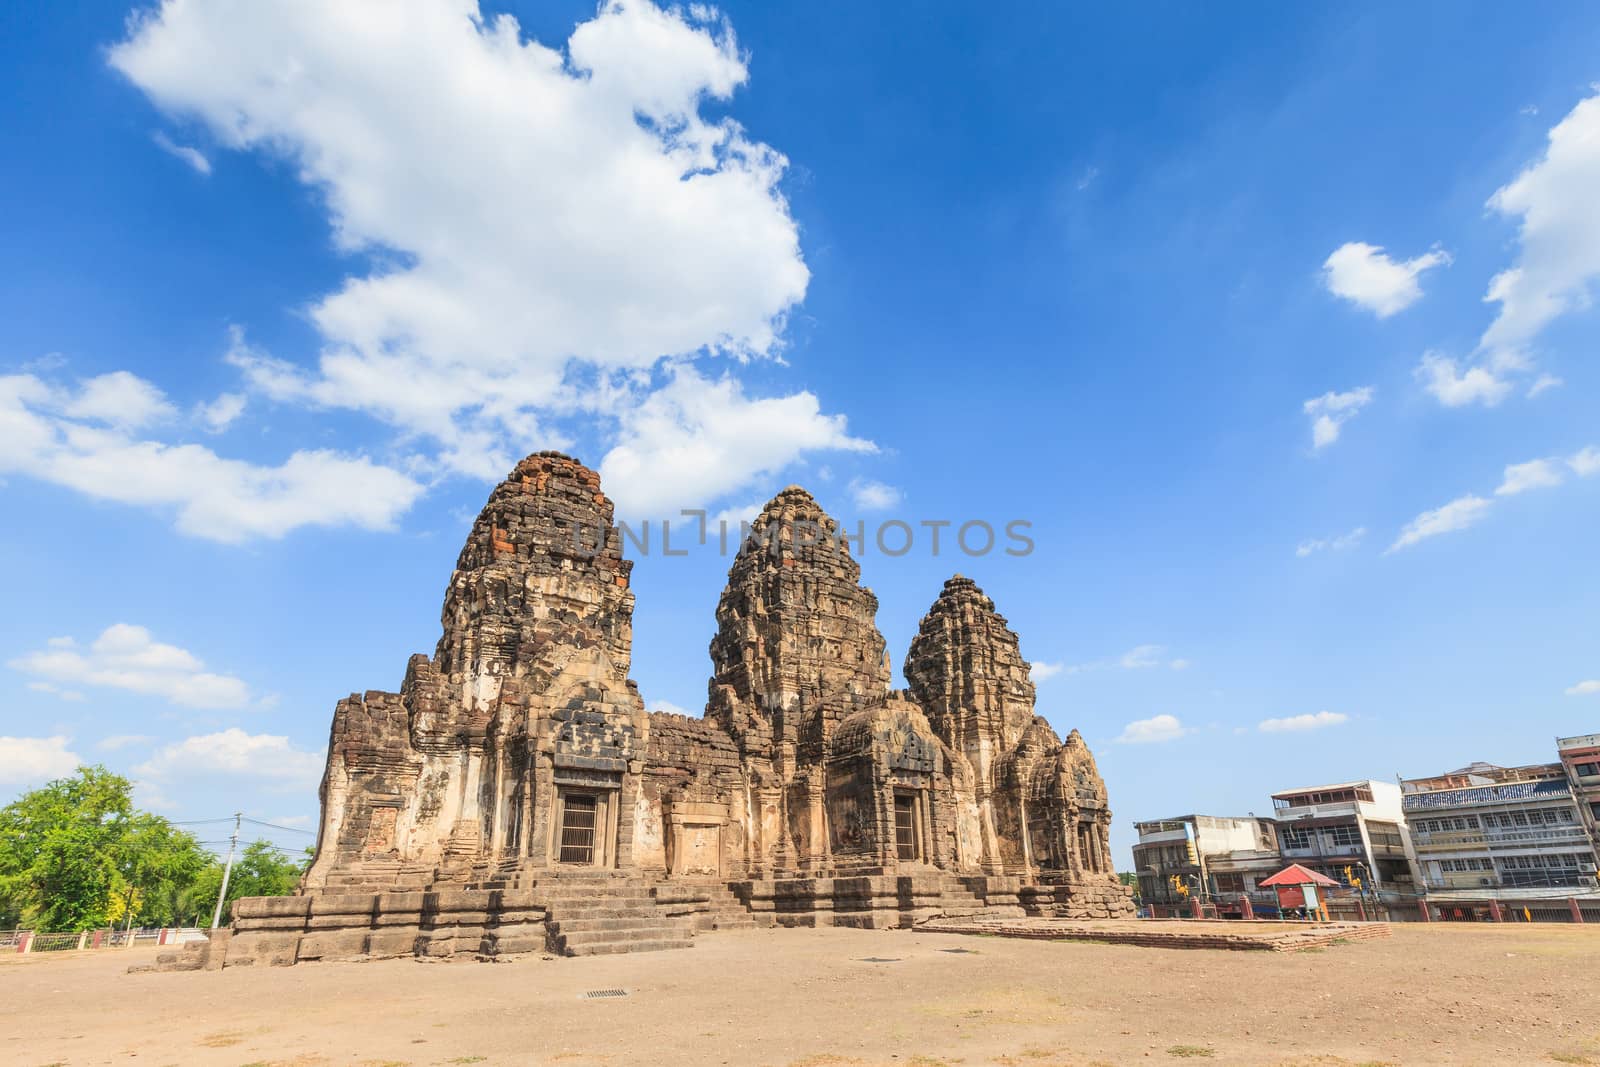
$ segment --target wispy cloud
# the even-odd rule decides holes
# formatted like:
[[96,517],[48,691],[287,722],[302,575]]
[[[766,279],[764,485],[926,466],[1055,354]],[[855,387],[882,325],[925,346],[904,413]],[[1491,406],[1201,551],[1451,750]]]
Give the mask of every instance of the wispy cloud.
[[1169,658],[1166,646],[1155,644],[1143,644],[1130,649],[1117,657],[1078,664],[1069,664],[1061,662],[1034,663],[1033,674],[1036,681],[1060,674],[1070,675],[1108,669],[1133,670],[1145,670],[1165,667],[1172,670],[1183,670],[1191,666],[1191,661],[1184,658]]
[[1528,398],[1532,399],[1551,389],[1557,388],[1565,384],[1564,380],[1557,376],[1549,374],[1541,374],[1529,387],[1526,394]]
[[1566,689],[1565,695],[1574,696],[1600,694],[1600,679],[1594,680],[1584,680]]
[[202,176],[209,176],[212,172],[212,166],[208,158],[195,148],[174,142],[168,135],[161,131],[156,131],[152,136],[152,140],[167,153],[180,160]]
[[125,748],[142,746],[150,744],[156,739],[150,736],[139,734],[124,734],[105,737],[96,744],[96,748],[103,751],[117,751]]
[[184,648],[155,641],[148,628],[119,622],[107,628],[86,649],[70,637],[51,638],[45,648],[11,659],[7,666],[47,681],[47,685],[62,683],[79,686],[111,688],[158,696],[183,707],[210,709],[244,708],[250,701],[249,687],[238,677],[206,671],[203,661]]
[[1295,555],[1301,559],[1322,551],[1340,552],[1355,547],[1363,540],[1367,532],[1365,527],[1357,527],[1344,534],[1328,538],[1312,539],[1301,542],[1296,548]]
[[1409,547],[1427,539],[1447,533],[1465,529],[1481,521],[1487,514],[1491,506],[1491,500],[1473,495],[1466,495],[1435,509],[1423,512],[1404,527],[1395,542],[1386,550],[1387,554]]
[[1349,720],[1346,714],[1323,710],[1315,713],[1308,713],[1285,717],[1265,719],[1258,723],[1258,731],[1269,733],[1310,731],[1343,724]]
[[[1495,491],[1495,498],[1511,497],[1530,491],[1557,487],[1564,483],[1568,470],[1582,479],[1600,472],[1600,447],[1588,446],[1566,457],[1547,457],[1505,466],[1501,482]],[[1437,535],[1465,529],[1481,521],[1493,506],[1494,500],[1469,493],[1434,510],[1424,512],[1411,521],[1385,553],[1391,553]]]

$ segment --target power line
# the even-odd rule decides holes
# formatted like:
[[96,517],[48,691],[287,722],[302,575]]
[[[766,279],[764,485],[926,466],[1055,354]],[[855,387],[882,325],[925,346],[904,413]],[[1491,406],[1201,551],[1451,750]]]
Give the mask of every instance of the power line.
[[243,817],[243,821],[251,824],[309,836],[315,836],[314,832],[299,828],[286,826],[254,819],[247,817]]
[[[237,817],[244,822],[254,825],[307,836],[315,836],[315,831],[265,821],[243,816]],[[220,823],[232,823],[237,820],[234,816],[213,818],[175,821],[169,820],[169,824],[175,826],[187,826]]]

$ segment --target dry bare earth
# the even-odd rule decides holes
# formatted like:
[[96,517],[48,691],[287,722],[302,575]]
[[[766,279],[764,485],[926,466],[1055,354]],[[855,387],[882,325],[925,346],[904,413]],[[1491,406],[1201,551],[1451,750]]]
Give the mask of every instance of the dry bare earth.
[[[1230,1064],[1600,1063],[1600,927],[1435,925],[1396,925],[1391,939],[1294,954],[1174,950],[887,931],[767,930],[702,935],[692,950],[631,956],[546,960],[532,957],[505,964],[389,962],[169,974],[126,975],[141,949],[59,957],[0,957],[0,1061],[19,1064],[138,1062],[160,1064],[627,1064],[902,1065],[971,1064],[1050,1065],[1201,1060]],[[585,999],[585,991],[624,988],[624,998]]]

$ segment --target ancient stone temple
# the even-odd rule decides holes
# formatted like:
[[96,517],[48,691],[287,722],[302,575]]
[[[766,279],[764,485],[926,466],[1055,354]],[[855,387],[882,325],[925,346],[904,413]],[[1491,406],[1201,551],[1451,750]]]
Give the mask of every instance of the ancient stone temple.
[[228,964],[404,954],[592,953],[689,946],[695,930],[758,924],[902,926],[936,915],[969,913],[1127,916],[1132,907],[1109,862],[1107,792],[1077,731],[1063,742],[1034,710],[1035,695],[1016,635],[970,578],[950,578],[924,618],[902,667],[910,689],[894,691],[885,640],[875,626],[876,603],[833,520],[798,486],[780,491],[750,527],[717,608],[707,706],[703,719],[648,711],[630,674],[633,595],[612,508],[595,473],[569,457],[546,451],[527,458],[493,492],[470,532],[444,596],[442,635],[432,657],[413,655],[398,693],[371,691],[339,701],[333,715],[317,853],[298,896],[239,901],[232,938],[213,942]]

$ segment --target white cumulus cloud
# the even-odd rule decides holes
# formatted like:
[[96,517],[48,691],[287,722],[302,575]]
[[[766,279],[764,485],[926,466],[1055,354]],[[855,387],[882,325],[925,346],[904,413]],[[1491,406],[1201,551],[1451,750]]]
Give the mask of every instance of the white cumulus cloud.
[[1330,292],[1374,313],[1380,318],[1387,318],[1416,302],[1423,294],[1417,279],[1424,271],[1452,262],[1449,255],[1437,249],[1405,261],[1394,261],[1381,247],[1361,242],[1349,242],[1336,249],[1323,264],[1323,282]]
[[855,507],[862,511],[882,511],[892,509],[902,502],[902,494],[899,489],[878,481],[857,478],[851,480],[847,487]]
[[1568,458],[1567,464],[1579,477],[1588,477],[1600,472],[1600,447],[1588,446]]
[[1566,689],[1565,694],[1570,696],[1600,694],[1600,679],[1582,681]]
[[1521,354],[1550,322],[1564,314],[1590,306],[1594,281],[1600,274],[1600,212],[1595,211],[1595,190],[1600,187],[1600,95],[1593,95],[1581,101],[1549,131],[1546,152],[1490,198],[1488,208],[1518,222],[1518,255],[1515,263],[1492,279],[1484,300],[1500,305],[1495,319],[1483,335],[1479,346],[1487,352]]
[[1563,483],[1564,475],[1557,462],[1547,459],[1538,459],[1506,466],[1501,484],[1495,491],[1497,496],[1509,496],[1536,489],[1557,487]]
[[121,689],[160,697],[180,706],[209,709],[241,708],[249,703],[250,688],[238,677],[206,671],[203,661],[184,648],[155,641],[147,628],[119,622],[107,628],[86,649],[69,637],[51,638],[46,647],[9,660],[9,667],[54,683]]
[[1258,729],[1262,732],[1296,732],[1314,730],[1342,724],[1348,721],[1348,716],[1342,713],[1327,711],[1321,711],[1285,717],[1265,719],[1258,723]]
[[1358,414],[1360,410],[1371,402],[1375,394],[1373,387],[1367,386],[1344,392],[1330,392],[1304,402],[1303,410],[1312,420],[1313,449],[1321,449],[1336,442],[1339,438],[1343,424]]
[[195,415],[207,429],[214,433],[219,433],[233,423],[244,412],[248,399],[241,393],[223,393],[212,401],[198,405],[195,410]]
[[778,471],[800,453],[826,449],[872,453],[873,443],[849,436],[844,417],[822,414],[817,398],[808,391],[781,398],[750,399],[736,378],[707,379],[687,365],[673,368],[670,381],[621,415],[618,442],[603,458],[599,469],[605,488],[626,515],[675,515],[679,509],[702,506],[725,492],[747,488]]
[[158,780],[224,776],[250,778],[290,788],[299,787],[314,788],[322,776],[326,753],[298,749],[284,736],[262,734],[252,735],[238,728],[230,728],[216,733],[194,736],[162,746],[145,762],[135,768],[135,773]]
[[[314,366],[240,348],[233,356],[253,388],[279,401],[367,412],[412,439],[437,443],[437,467],[474,477],[497,478],[526,450],[568,444],[563,420],[590,430],[596,417],[621,420],[621,442],[608,457],[619,503],[636,510],[695,505],[814,450],[858,446],[809,393],[740,400],[722,421],[778,409],[773,429],[742,428],[755,458],[691,470],[701,455],[722,459],[731,433],[717,422],[676,417],[691,383],[679,371],[656,397],[638,378],[664,358],[775,357],[788,313],[803,299],[810,278],[780,182],[788,161],[723,113],[750,73],[728,21],[706,5],[660,8],[644,0],[608,0],[558,48],[529,39],[512,16],[485,14],[474,0],[291,0],[265,5],[239,0],[168,0],[135,21],[109,61],[165,111],[202,124],[223,148],[288,158],[303,182],[319,191],[341,250],[371,255],[371,265],[312,302],[309,313],[324,342]],[[663,452],[641,447],[666,418],[672,424]],[[596,413],[592,394],[615,388],[611,408]],[[704,379],[701,392],[740,388]]]
[[0,736],[0,784],[9,787],[33,786],[57,778],[71,775],[82,762],[79,756],[68,748],[71,740],[64,736],[38,737],[22,737]]
[[1491,367],[1481,366],[1461,367],[1456,360],[1435,352],[1424,353],[1413,375],[1428,393],[1446,407],[1460,407],[1475,403],[1491,407],[1500,403],[1511,391],[1513,385]]
[[130,429],[163,417],[172,410],[158,388],[120,371],[66,389],[29,374],[0,376],[0,475],[16,473],[68,488],[93,498],[175,512],[177,528],[185,534],[223,542],[239,542],[259,537],[279,537],[306,525],[390,529],[424,489],[411,477],[362,457],[321,450],[296,452],[277,467],[224,458],[208,448],[190,443],[170,443],[134,435]]
[[126,371],[119,371],[97,376],[80,382],[74,394],[62,399],[62,415],[75,419],[106,424],[127,430],[134,430],[172,417],[176,410],[156,386]]
[[1128,722],[1121,734],[1115,740],[1119,743],[1155,743],[1172,741],[1192,732],[1189,728],[1184,727],[1178,718],[1169,714],[1160,714],[1150,718]]
[[1063,671],[1064,665],[1058,662],[1054,663],[1035,661],[1030,664],[1030,678],[1035,683],[1039,683],[1059,674]]

